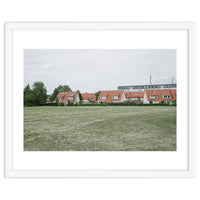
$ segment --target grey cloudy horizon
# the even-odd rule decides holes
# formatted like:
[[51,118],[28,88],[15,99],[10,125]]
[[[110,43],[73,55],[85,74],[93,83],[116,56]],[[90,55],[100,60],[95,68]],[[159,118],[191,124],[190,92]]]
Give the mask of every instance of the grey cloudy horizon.
[[75,91],[79,89],[82,92],[96,92],[100,90],[117,90],[117,86],[134,85],[138,85],[149,84],[149,79],[150,73],[152,78],[152,84],[171,83],[173,75],[173,81],[176,82],[176,49],[24,49],[24,87],[29,83],[31,87],[35,81],[39,81],[43,82],[47,89],[47,93],[51,94],[58,85],[69,85],[72,90]]

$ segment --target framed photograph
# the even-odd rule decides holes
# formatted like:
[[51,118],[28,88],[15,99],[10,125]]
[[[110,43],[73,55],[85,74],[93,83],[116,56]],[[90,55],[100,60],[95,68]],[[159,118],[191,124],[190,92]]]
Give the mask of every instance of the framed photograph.
[[5,23],[5,177],[192,177],[195,173],[195,107],[192,100],[195,89],[195,46],[195,29],[193,23],[19,23]]

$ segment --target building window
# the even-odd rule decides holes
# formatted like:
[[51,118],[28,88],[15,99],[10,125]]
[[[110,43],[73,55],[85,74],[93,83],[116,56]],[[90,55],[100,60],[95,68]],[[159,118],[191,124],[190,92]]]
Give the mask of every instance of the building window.
[[100,99],[106,99],[106,96],[101,96]]
[[171,96],[169,95],[163,95],[163,98],[167,99],[165,98],[171,98]]
[[62,97],[59,97],[59,100],[62,100]]
[[159,97],[156,95],[152,95],[149,97],[153,99],[154,97],[154,99]]
[[73,100],[73,97],[68,97],[69,100]]
[[112,99],[118,99],[118,96],[112,96]]

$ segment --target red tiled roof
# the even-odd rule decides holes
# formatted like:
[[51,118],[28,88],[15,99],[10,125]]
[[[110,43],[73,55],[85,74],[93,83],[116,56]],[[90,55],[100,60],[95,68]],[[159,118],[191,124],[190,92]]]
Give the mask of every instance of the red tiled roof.
[[[78,91],[75,91],[71,92],[59,92],[57,96],[57,98],[62,97],[62,100],[57,99],[61,102],[68,101],[74,101],[75,95],[75,94],[79,94],[79,92]],[[72,95],[74,92],[73,99],[68,99],[68,97],[71,93]]]
[[[122,97],[124,91],[122,90],[111,90],[109,91],[101,91],[99,97],[98,96],[98,101],[105,101],[107,103],[111,103],[113,101],[120,101]],[[112,99],[112,96],[116,96],[119,98],[115,99]],[[107,98],[105,99],[101,99],[102,96],[104,96]]]
[[[172,100],[176,99],[176,89],[158,89],[154,90],[145,90],[146,96],[147,94],[147,99],[150,100],[155,100],[153,101],[157,100],[160,104],[162,102],[160,101],[167,100]],[[163,97],[164,95],[169,96],[171,96],[171,98],[165,98]],[[151,98],[151,96],[157,96],[157,98]]]
[[124,92],[127,99],[128,98],[143,98],[144,96],[144,92]]
[[174,99],[176,99],[177,98],[176,89],[171,89],[170,91]]
[[91,101],[96,101],[96,98],[95,93],[81,93],[83,100],[87,100],[92,98],[93,100]]

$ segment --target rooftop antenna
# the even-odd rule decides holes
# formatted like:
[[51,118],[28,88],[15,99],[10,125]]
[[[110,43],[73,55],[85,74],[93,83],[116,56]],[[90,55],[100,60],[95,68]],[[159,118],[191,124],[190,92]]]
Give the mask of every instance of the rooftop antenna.
[[151,84],[151,73],[150,75],[150,86]]

